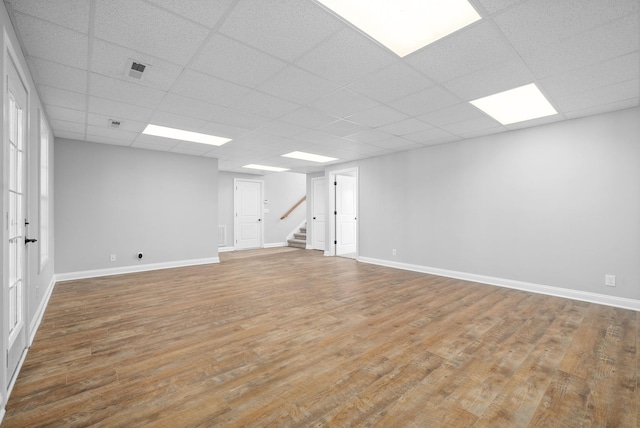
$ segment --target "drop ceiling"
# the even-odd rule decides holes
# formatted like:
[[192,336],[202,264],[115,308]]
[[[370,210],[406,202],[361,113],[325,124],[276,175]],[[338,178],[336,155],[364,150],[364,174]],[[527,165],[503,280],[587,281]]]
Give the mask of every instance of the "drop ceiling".
[[[639,0],[471,0],[480,20],[436,42],[401,58],[311,0],[5,0],[55,137],[218,158],[220,171],[256,173],[241,166],[255,164],[286,168],[303,173],[322,171],[322,165],[280,156],[286,152],[301,151],[337,158],[339,163],[638,106],[640,57]],[[468,101],[534,82],[557,110],[557,115],[504,126],[474,107]],[[141,134],[148,123],[232,138],[228,144],[216,147]],[[142,80],[127,76],[131,61],[147,65]],[[109,119],[122,122],[117,130],[110,125]]]

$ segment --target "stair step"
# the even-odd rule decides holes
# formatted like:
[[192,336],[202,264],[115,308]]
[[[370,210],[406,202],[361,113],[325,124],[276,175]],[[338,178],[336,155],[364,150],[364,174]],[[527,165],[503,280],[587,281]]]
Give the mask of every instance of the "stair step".
[[293,239],[289,239],[288,241],[288,245],[291,247],[295,247],[299,248],[306,249],[306,242],[305,240]]
[[306,227],[302,227],[299,229],[301,233],[305,233],[306,235]]
[[304,240],[306,243],[306,233],[294,233],[294,238],[300,240]]

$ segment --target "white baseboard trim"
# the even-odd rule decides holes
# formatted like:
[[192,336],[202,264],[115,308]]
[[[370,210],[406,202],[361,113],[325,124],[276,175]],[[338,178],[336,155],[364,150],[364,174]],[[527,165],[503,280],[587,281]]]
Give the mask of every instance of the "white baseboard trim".
[[219,257],[178,261],[138,265],[127,266],[115,268],[73,272],[63,273],[56,274],[56,282],[99,277],[141,272],[172,268],[194,266],[199,265],[220,263]]
[[599,304],[638,311],[640,311],[640,300],[631,299],[583,291],[569,289],[494,277],[442,269],[365,257],[358,257],[358,261],[366,263],[441,276],[498,286],[525,291]]
[[284,247],[288,246],[288,243],[286,242],[282,242],[278,243],[273,243],[265,244],[264,243],[263,248],[269,248]]
[[[1,425],[6,412],[5,408],[3,403],[2,408],[0,408],[0,425]],[[0,404],[2,401],[2,397],[0,394]]]
[[56,283],[56,277],[57,276],[53,275],[45,293],[45,295],[30,325],[30,330],[29,347],[32,345],[36,334],[39,327],[43,318],[46,308],[47,307],[54,288]]
[[228,252],[235,251],[235,247],[219,247],[218,250],[219,253],[224,252]]

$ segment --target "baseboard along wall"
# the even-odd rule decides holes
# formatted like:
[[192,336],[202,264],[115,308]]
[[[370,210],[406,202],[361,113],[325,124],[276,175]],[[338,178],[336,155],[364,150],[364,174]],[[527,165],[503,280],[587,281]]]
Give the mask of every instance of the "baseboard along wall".
[[532,283],[469,273],[448,270],[385,260],[365,257],[358,257],[358,261],[366,263],[441,276],[514,289],[565,298],[583,301],[637,311],[640,311],[640,300],[624,298],[602,294],[588,292]]

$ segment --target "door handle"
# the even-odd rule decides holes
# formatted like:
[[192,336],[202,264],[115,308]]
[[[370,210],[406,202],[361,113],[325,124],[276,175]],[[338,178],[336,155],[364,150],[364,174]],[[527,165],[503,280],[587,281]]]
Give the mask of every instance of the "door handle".
[[261,222],[261,219],[258,219],[259,222]]
[[37,239],[35,239],[25,238],[25,245],[31,243],[33,243],[37,242]]
[[316,220],[316,217],[313,217],[313,220]]

